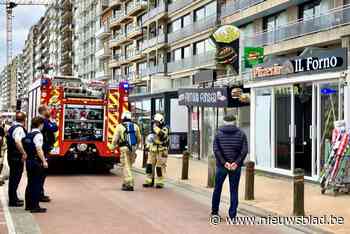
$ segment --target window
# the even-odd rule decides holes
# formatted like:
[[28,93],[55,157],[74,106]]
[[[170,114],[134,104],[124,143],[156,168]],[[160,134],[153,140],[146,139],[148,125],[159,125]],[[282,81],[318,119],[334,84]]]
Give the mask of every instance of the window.
[[207,17],[209,17],[215,15],[217,12],[217,5],[216,1],[214,1],[198,9],[194,12],[195,20],[195,21],[199,21]]
[[183,48],[183,58],[186,58],[191,56],[192,55],[191,52],[190,46],[187,46]]
[[175,50],[174,51],[173,53],[174,59],[172,60],[177,61],[182,59],[182,49],[180,48]]
[[172,79],[172,88],[177,89],[177,88],[190,87],[191,85],[191,79],[188,77],[182,77],[184,78],[180,78]]
[[320,16],[321,12],[321,1],[312,1],[312,2],[305,4],[300,7],[300,13],[299,11],[300,17],[300,18],[304,18],[304,19],[317,17]]
[[215,45],[209,40],[211,39],[205,39],[207,40],[200,41],[195,43],[194,46],[194,53],[195,55],[202,54],[209,51],[215,50]]
[[288,17],[286,12],[284,11],[273,15],[268,16],[263,19],[263,29],[269,31],[279,28],[279,27],[284,25],[287,24],[288,20]]
[[147,68],[147,62],[141,62],[143,63],[139,63],[138,66],[138,74],[142,73],[143,70],[144,72]]
[[181,18],[178,19],[174,21],[169,24],[168,29],[169,33],[175,32],[176,31],[180,29],[181,29]]
[[192,24],[192,22],[191,15],[189,14],[187,15],[186,15],[182,18],[183,20],[183,28],[187,26]]

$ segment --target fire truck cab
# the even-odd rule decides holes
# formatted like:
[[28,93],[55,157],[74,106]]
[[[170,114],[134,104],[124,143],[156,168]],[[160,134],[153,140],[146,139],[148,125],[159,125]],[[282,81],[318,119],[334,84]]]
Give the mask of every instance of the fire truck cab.
[[32,118],[39,115],[38,109],[41,104],[45,104],[50,108],[52,121],[53,119],[59,127],[56,133],[56,141],[53,148],[48,156],[49,161],[61,160],[65,163],[69,163],[69,161],[81,161],[88,162],[89,167],[111,169],[116,162],[119,161],[119,154],[118,150],[112,151],[108,148],[108,144],[111,143],[116,126],[119,123],[122,112],[128,109],[128,83],[121,83],[113,85],[98,81],[93,81],[85,82],[78,78],[72,77],[52,77],[44,76],[35,81],[31,87],[29,93],[28,127],[30,131],[30,125]]

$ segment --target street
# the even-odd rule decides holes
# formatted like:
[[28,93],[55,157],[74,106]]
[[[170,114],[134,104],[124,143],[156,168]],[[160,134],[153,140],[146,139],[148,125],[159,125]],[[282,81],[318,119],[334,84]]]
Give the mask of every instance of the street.
[[[48,208],[48,213],[32,215],[19,208],[11,208],[10,210],[16,233],[35,234],[39,233],[46,234],[83,234],[138,233],[224,233],[233,231],[237,233],[296,233],[296,230],[286,228],[282,226],[231,226],[224,223],[214,227],[208,223],[210,207],[209,199],[195,193],[178,188],[173,185],[168,185],[164,190],[148,189],[142,188],[143,176],[137,175],[136,181],[136,188],[134,192],[124,192],[120,190],[121,184],[121,176],[112,175],[51,175],[47,181],[47,190],[54,201],[41,205]],[[23,193],[25,178],[22,182],[21,193]],[[222,216],[226,213],[226,208],[222,208]]]

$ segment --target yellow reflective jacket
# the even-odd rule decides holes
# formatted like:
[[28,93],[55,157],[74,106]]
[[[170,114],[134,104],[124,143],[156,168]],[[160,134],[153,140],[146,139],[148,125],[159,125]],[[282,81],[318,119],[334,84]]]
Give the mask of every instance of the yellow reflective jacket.
[[153,131],[155,135],[154,139],[152,143],[149,147],[149,150],[153,152],[158,151],[163,151],[168,150],[169,144],[169,129],[166,127],[161,128],[157,127],[155,127],[154,126]]

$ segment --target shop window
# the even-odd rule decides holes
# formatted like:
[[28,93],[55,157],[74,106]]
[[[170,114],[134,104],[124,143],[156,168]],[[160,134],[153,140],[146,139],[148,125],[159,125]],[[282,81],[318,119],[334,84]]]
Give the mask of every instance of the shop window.
[[156,113],[160,113],[164,115],[165,114],[164,103],[164,99],[162,98],[158,99],[155,99],[155,111]]

